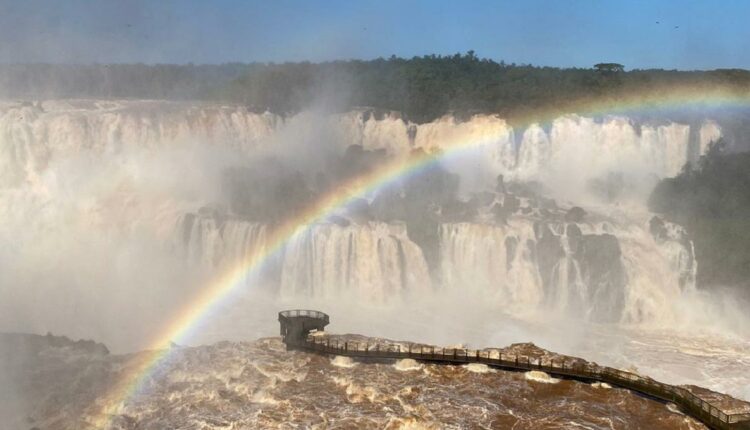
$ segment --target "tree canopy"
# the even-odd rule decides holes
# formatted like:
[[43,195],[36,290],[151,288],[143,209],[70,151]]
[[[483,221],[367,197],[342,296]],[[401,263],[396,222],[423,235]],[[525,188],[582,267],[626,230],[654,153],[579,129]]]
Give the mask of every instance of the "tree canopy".
[[702,85],[708,88],[727,86],[742,92],[750,92],[750,72],[743,70],[686,71],[664,70],[625,70],[622,65],[615,63],[600,63],[591,68],[557,68],[505,63],[478,57],[472,50],[465,54],[420,56],[407,59],[397,57],[317,63],[304,62],[279,64],[265,63],[209,65],[129,64],[98,65],[38,64],[0,65],[0,96],[20,98],[55,98],[59,97],[187,99],[241,103],[252,109],[282,113],[296,112],[316,103],[324,103],[340,110],[361,106],[400,111],[416,122],[428,121],[450,112],[460,115],[479,113],[498,113],[510,118],[538,108],[564,108],[579,99],[596,96],[614,99],[640,91],[658,92],[676,85]]
[[598,72],[603,73],[616,73],[624,71],[624,65],[616,63],[599,63],[594,65],[594,69]]
[[700,285],[745,286],[750,288],[750,192],[750,153],[726,153],[724,140],[720,140],[712,145],[696,166],[687,165],[677,177],[661,180],[650,197],[649,204],[652,211],[663,214],[667,218],[684,226],[694,241],[696,256],[700,263],[698,267],[698,281]]

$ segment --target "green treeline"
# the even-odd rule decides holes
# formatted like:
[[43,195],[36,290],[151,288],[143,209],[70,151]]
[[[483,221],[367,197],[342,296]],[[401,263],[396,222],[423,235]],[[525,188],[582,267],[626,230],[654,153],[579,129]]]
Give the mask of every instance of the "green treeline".
[[498,113],[508,117],[538,108],[561,109],[578,99],[596,96],[614,99],[638,91],[659,91],[678,85],[703,85],[709,88],[728,86],[739,91],[750,91],[750,71],[732,69],[708,71],[642,70],[624,71],[621,65],[614,63],[601,63],[591,68],[562,68],[509,64],[481,58],[471,52],[447,56],[431,55],[406,59],[398,57],[317,63],[190,65],[154,65],[132,64],[96,65],[56,65],[40,64],[0,65],[0,96],[7,98],[53,98],[60,97],[186,99],[241,103],[254,110],[268,110],[278,113],[295,112],[317,103],[323,103],[331,108],[344,110],[359,106],[399,111],[418,122],[428,121],[449,112],[464,115],[476,113]]
[[684,226],[694,241],[698,267],[698,281],[700,285],[739,286],[750,286],[750,152],[732,153],[725,151],[725,142],[721,140],[713,145],[696,166],[687,165],[678,176],[661,180],[650,197],[649,206],[652,211],[663,214],[667,218]]

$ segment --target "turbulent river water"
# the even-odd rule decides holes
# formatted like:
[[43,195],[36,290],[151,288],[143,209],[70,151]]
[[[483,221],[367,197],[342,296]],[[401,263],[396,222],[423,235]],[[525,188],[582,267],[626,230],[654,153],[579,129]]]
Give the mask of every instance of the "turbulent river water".
[[[158,373],[149,378],[141,394],[118,412],[110,423],[112,429],[249,429],[253,428],[410,429],[465,429],[469,428],[516,429],[558,429],[577,428],[600,429],[705,429],[702,424],[678,412],[673,405],[666,405],[605,384],[559,380],[541,372],[518,373],[498,371],[476,363],[463,366],[445,366],[405,360],[375,363],[355,362],[345,357],[326,357],[303,352],[286,351],[278,337],[250,342],[222,342],[212,345],[176,350]],[[26,363],[15,362],[16,378],[26,381],[19,390],[32,406],[25,408],[11,402],[2,402],[0,412],[13,408],[17,419],[3,420],[11,429],[45,428],[86,430],[91,428],[97,397],[127,361],[127,357],[106,355],[99,344],[80,345],[62,338],[22,335],[0,335],[0,358],[12,347],[16,354],[25,353]],[[537,351],[533,346],[517,345],[514,350]]]
[[[325,158],[355,144],[400,158],[415,149],[433,150],[458,142],[484,142],[479,149],[444,160],[443,166],[460,177],[460,191],[465,197],[481,191],[486,201],[473,218],[438,223],[434,245],[419,244],[400,220],[348,220],[318,223],[286,247],[263,271],[195,328],[191,344],[247,340],[276,334],[275,312],[286,307],[316,307],[334,316],[334,330],[441,344],[467,343],[477,348],[531,341],[543,347],[620,368],[632,368],[666,382],[698,384],[750,400],[750,323],[731,297],[695,286],[696,263],[690,239],[681,227],[660,220],[656,228],[644,202],[656,180],[677,174],[685,163],[695,161],[723,131],[711,117],[685,124],[667,119],[590,118],[573,115],[516,130],[496,116],[476,116],[462,121],[448,116],[427,124],[414,124],[395,114],[364,110],[338,114],[303,113],[290,117],[253,113],[241,107],[154,101],[71,100],[2,104],[0,115],[0,240],[9,245],[0,250],[0,295],[0,331],[62,334],[102,341],[117,353],[141,349],[192,295],[247,255],[263,249],[270,224],[232,214],[221,182],[226,169],[240,165],[253,167],[258,154],[283,157],[305,174],[323,168]],[[448,384],[527,384],[515,376],[479,375],[463,369],[439,370],[428,367],[417,372]],[[535,181],[556,203],[496,189],[498,173],[509,183]],[[413,395],[397,368],[385,367],[399,391],[378,407],[390,407]],[[346,388],[346,396],[378,397],[384,393],[354,394],[359,383],[342,369],[325,383]],[[599,183],[619,185],[617,202],[609,201],[596,191]],[[588,214],[585,219],[565,218],[572,205],[583,206]],[[492,218],[492,205],[510,208],[505,223]],[[479,410],[496,401],[489,393],[471,405]],[[451,401],[453,389],[435,393],[435,404]],[[329,363],[296,355],[294,361],[309,360],[328,368]],[[279,348],[273,341],[264,341],[265,348]]]

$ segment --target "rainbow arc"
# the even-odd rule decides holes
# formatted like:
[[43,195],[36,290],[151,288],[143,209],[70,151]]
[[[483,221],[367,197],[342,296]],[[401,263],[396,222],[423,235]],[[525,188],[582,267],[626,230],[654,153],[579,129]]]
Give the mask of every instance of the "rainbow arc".
[[[112,415],[116,415],[129,400],[138,393],[145,380],[149,378],[169,356],[172,343],[184,343],[202,320],[208,318],[221,303],[231,297],[231,293],[248,287],[249,282],[271,257],[283,251],[286,244],[356,199],[369,195],[400,180],[416,174],[447,158],[496,143],[496,139],[487,136],[481,140],[449,142],[439,153],[417,152],[408,157],[395,159],[361,175],[345,181],[292,217],[271,228],[267,236],[265,249],[252,254],[204,288],[185,307],[175,314],[168,325],[160,329],[147,351],[135,355],[110,390],[93,407],[98,411],[93,423],[96,428],[109,428]],[[683,87],[659,92],[636,94],[615,100],[600,98],[583,99],[569,104],[565,109],[554,108],[538,109],[512,119],[511,126],[518,127],[548,123],[561,116],[574,113],[582,116],[641,114],[660,110],[750,107],[750,95],[723,88]]]

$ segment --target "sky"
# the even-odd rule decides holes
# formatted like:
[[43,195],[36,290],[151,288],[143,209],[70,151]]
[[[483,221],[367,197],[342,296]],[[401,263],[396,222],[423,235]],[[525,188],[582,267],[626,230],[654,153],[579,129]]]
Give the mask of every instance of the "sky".
[[302,0],[298,1],[178,0],[0,0],[0,62],[103,63],[197,63],[315,61],[456,53],[474,50],[479,56],[512,63],[568,67],[588,67],[597,62],[619,62],[628,68],[706,69],[721,68],[750,68],[750,1],[740,0],[641,0],[619,1],[591,0],[458,1],[382,0]]

